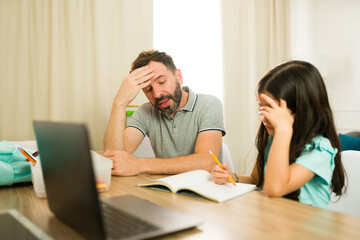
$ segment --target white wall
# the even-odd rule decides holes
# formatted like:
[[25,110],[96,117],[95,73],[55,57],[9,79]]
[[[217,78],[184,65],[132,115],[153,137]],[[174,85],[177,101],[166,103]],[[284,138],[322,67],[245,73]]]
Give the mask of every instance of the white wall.
[[291,3],[290,15],[291,19],[291,50],[293,58],[302,58],[311,62],[318,67],[324,78],[327,88],[331,106],[333,111],[338,132],[346,132],[354,130],[360,131],[360,33],[358,25],[360,21],[360,1],[356,0],[293,0]]

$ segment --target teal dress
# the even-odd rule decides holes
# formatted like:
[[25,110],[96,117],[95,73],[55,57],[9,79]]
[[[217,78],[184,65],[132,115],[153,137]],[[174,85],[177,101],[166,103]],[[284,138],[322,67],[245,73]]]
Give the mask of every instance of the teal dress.
[[[315,175],[313,178],[300,188],[299,202],[318,207],[327,209],[330,201],[330,193],[331,183],[333,172],[335,166],[334,159],[338,151],[336,148],[333,148],[328,138],[321,136],[317,136],[312,139],[312,143],[306,144],[304,150],[296,160],[295,163],[301,165],[306,168],[313,172]],[[266,167],[267,158],[269,153],[273,138],[271,137],[268,142],[267,146],[265,150],[265,171]]]

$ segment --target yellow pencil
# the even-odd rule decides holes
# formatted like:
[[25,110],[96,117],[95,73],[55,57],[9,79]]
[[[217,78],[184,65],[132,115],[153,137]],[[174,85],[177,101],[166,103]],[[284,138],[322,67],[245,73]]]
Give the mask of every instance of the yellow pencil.
[[[211,149],[209,152],[210,154],[218,165],[222,168],[223,168],[222,165],[217,158],[212,152]],[[232,176],[228,175],[229,180],[230,180],[233,184],[235,187],[236,185],[234,181],[231,177]]]

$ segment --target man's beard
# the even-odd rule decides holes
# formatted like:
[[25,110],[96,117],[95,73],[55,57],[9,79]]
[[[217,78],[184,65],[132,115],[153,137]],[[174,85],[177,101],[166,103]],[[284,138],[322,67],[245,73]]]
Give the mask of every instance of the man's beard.
[[[176,81],[176,86],[173,96],[172,94],[164,95],[161,96],[155,100],[155,103],[154,107],[163,112],[168,114],[169,115],[173,114],[178,108],[180,104],[182,96],[182,92],[181,87],[178,81]],[[159,103],[160,102],[165,99],[172,99],[174,104],[173,105],[173,106],[170,105],[165,108],[160,108]]]

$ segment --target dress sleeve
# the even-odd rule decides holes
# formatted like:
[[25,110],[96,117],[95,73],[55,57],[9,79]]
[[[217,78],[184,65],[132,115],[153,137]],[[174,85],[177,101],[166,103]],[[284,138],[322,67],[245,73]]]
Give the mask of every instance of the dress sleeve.
[[[320,139],[315,139],[312,144],[307,144],[304,150],[301,155],[297,158],[296,163],[305,167],[314,173],[318,177],[320,178],[320,182],[327,185],[331,184],[332,176],[334,168],[334,158],[337,152],[337,149],[332,147],[329,140],[326,138],[322,138]],[[313,144],[314,148],[312,149]]]

